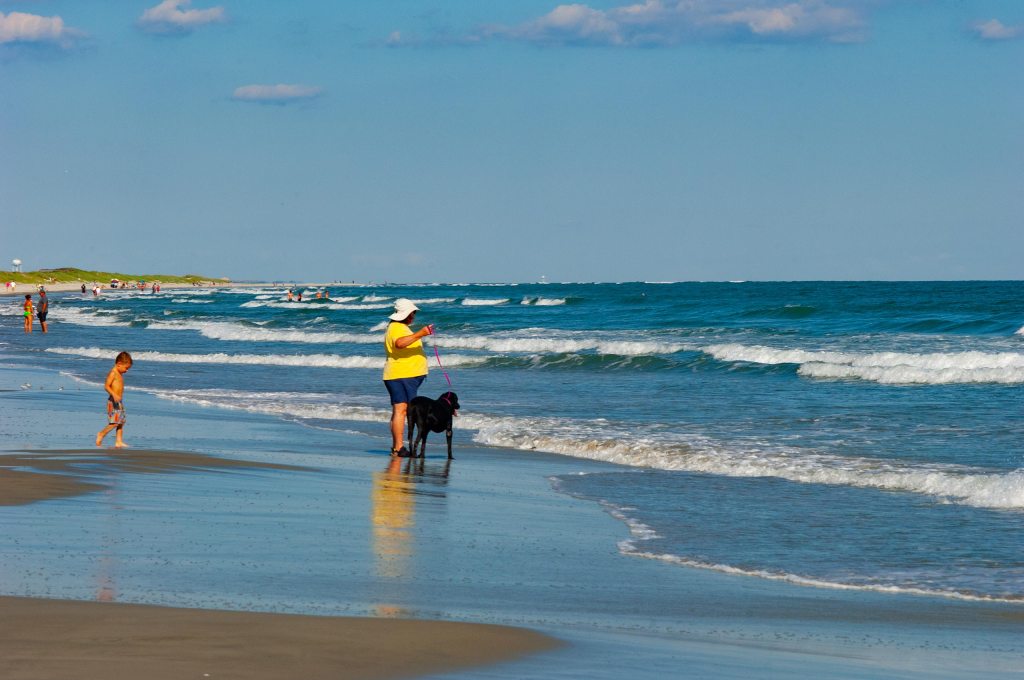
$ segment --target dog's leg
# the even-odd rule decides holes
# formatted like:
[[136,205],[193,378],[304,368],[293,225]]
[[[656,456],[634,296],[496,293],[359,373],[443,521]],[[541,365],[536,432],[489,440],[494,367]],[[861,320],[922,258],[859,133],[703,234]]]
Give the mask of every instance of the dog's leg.
[[446,431],[446,435],[448,452],[448,458],[449,460],[453,459],[452,450],[452,441],[453,431],[450,424]]
[[[426,427],[421,427],[421,431],[420,438],[421,445],[419,456],[421,458],[425,458],[425,451],[427,439],[430,430]],[[415,456],[415,451],[413,453]]]

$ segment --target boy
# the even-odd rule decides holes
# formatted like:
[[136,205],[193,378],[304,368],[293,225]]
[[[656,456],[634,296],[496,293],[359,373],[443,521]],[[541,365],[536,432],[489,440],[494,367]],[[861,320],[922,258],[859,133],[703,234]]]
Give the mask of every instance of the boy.
[[121,351],[115,359],[115,364],[108,374],[104,386],[109,396],[107,405],[108,425],[96,435],[96,447],[102,446],[103,439],[110,431],[116,428],[116,435],[115,448],[123,448],[127,446],[122,439],[123,428],[126,421],[126,414],[123,402],[124,383],[123,374],[129,370],[133,363],[132,359],[129,353]]
[[33,305],[30,294],[25,294],[25,302],[23,303],[24,321],[24,331],[31,334],[33,321],[32,319],[33,313]]

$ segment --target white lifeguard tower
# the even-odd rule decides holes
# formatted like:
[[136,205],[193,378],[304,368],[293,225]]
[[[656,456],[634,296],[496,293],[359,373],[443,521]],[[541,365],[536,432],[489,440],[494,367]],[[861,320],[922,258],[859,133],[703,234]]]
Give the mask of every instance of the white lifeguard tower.
[[16,258],[12,260],[13,272],[21,273],[22,260]]

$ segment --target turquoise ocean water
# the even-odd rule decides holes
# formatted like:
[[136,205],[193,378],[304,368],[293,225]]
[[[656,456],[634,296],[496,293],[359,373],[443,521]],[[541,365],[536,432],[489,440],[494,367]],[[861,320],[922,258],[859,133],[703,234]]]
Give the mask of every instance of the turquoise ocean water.
[[[820,587],[918,593],[945,598],[1024,601],[1024,282],[893,283],[734,283],[682,283],[328,286],[332,300],[285,301],[285,287],[167,290],[159,294],[105,291],[102,296],[53,295],[51,334],[22,335],[16,297],[1,304],[0,351],[5,363],[50,368],[89,382],[100,382],[117,350],[129,350],[137,360],[128,384],[163,398],[218,409],[240,409],[302,422],[311,428],[366,433],[386,447],[387,398],[381,381],[383,322],[397,296],[414,299],[438,331],[428,351],[433,371],[420,393],[435,397],[448,388],[433,351],[435,346],[463,404],[455,440],[618,463],[616,471],[562,476],[551,481],[562,492],[599,503],[630,529],[617,550],[637,558]],[[444,437],[437,437],[428,453],[442,456]]]

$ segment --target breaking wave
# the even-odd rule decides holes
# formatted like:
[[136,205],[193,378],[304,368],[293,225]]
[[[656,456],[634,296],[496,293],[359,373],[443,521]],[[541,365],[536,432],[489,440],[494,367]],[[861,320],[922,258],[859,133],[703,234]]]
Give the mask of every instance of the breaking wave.
[[1024,383],[1024,354],[1016,352],[986,352],[972,351],[945,353],[912,353],[890,352],[858,353],[783,349],[735,344],[705,346],[702,351],[720,361],[753,363],[766,365],[798,364],[798,374],[813,378],[858,379],[887,384],[950,384],[991,383],[1014,384]]
[[465,306],[494,306],[507,304],[510,300],[509,298],[491,299],[482,299],[466,298],[462,300],[461,304]]
[[[704,473],[733,477],[773,477],[799,483],[868,488],[915,493],[980,508],[1024,509],[1024,469],[1002,471],[949,464],[915,464],[898,461],[845,456],[789,447],[762,447],[727,444],[699,436],[651,434],[637,428],[604,420],[575,420],[559,418],[498,416],[468,412],[464,407],[458,425],[476,431],[472,439],[479,444],[530,451],[541,451],[635,467]],[[328,395],[322,399],[310,394],[283,398],[274,393],[186,390],[157,392],[168,399],[182,394],[195,404],[197,394],[203,395],[205,405],[266,413],[328,420],[385,422],[391,412],[382,408],[366,408],[364,400]],[[108,360],[113,354],[107,350],[92,350]],[[309,401],[296,410],[296,399]]]

